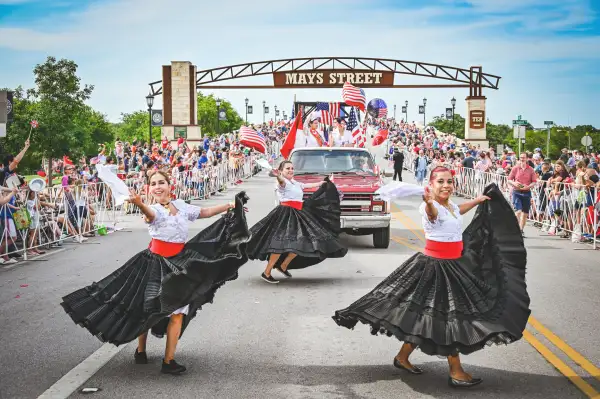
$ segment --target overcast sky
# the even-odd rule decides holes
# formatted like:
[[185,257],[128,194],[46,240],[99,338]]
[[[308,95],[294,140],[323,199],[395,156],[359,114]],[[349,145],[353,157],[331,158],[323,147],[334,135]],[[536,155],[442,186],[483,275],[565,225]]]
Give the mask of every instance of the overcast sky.
[[[465,68],[480,64],[485,72],[502,77],[499,91],[485,90],[488,116],[493,123],[509,123],[519,115],[538,126],[548,119],[563,125],[590,124],[600,127],[600,43],[599,0],[436,0],[432,1],[386,0],[302,0],[223,0],[217,1],[195,0],[0,0],[0,87],[33,86],[32,68],[50,55],[76,60],[83,82],[96,86],[90,104],[117,122],[121,113],[144,109],[149,82],[161,79],[161,66],[175,60],[190,61],[202,69],[247,62],[286,58],[328,56],[374,57],[428,62]],[[444,113],[453,96],[457,99],[457,112],[464,114],[467,89],[365,89],[368,99],[377,97],[385,100],[391,110],[409,100],[409,120],[420,120],[417,106],[427,97],[427,118]],[[303,101],[341,101],[341,89],[287,90],[222,90],[214,94],[230,100],[243,117],[244,98],[248,97],[255,110],[252,121],[262,121],[260,106],[263,100],[290,113],[294,96]],[[415,81],[397,74],[396,83],[438,83],[433,79]],[[251,84],[271,84],[272,78],[245,80]],[[155,108],[161,108],[161,99],[157,98]],[[238,80],[233,84],[244,84],[244,80]]]

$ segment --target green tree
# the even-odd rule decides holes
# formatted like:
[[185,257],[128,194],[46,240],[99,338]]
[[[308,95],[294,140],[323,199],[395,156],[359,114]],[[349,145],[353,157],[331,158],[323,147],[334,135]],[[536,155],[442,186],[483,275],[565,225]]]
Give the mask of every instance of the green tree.
[[39,123],[39,127],[32,139],[32,146],[35,151],[41,153],[44,158],[53,159],[68,155],[74,160],[84,155],[85,143],[90,141],[89,132],[76,124],[85,116],[81,114],[89,111],[84,102],[89,99],[93,90],[93,86],[80,84],[80,79],[77,75],[77,64],[73,61],[64,59],[58,60],[54,57],[48,57],[44,63],[36,65],[34,71],[36,87],[28,91],[29,97],[36,101],[35,116]]
[[449,133],[454,134],[459,138],[464,139],[465,124],[465,120],[460,114],[456,113],[454,115],[454,120],[452,119],[449,120],[444,117],[436,116],[433,121],[429,125],[434,127],[437,130],[445,133]]
[[[217,134],[217,121],[218,117],[216,103],[216,99],[212,94],[207,96],[203,95],[202,93],[198,93],[198,124],[200,125],[203,135],[213,136]],[[244,122],[243,118],[241,117],[228,101],[221,99],[220,107],[225,110],[227,119],[226,121],[219,121],[219,133],[226,133],[231,132],[240,128]]]
[[[122,141],[132,143],[135,141],[142,142],[148,142],[149,138],[149,126],[150,122],[149,120],[148,111],[139,110],[131,113],[125,113],[121,114],[121,122],[114,125],[115,139],[119,139]],[[161,127],[152,127],[152,139],[161,141]]]

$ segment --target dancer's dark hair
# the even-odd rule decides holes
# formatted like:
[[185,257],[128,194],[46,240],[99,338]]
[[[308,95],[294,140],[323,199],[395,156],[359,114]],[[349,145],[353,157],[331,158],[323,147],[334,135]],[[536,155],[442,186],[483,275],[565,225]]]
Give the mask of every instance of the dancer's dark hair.
[[283,171],[284,168],[286,164],[291,164],[293,163],[289,160],[285,160],[283,161],[279,164],[278,169],[279,171]]
[[437,166],[431,171],[429,180],[431,181],[435,179],[435,176],[439,173],[443,173],[448,172],[452,174],[453,175],[452,171],[446,167],[442,166]]

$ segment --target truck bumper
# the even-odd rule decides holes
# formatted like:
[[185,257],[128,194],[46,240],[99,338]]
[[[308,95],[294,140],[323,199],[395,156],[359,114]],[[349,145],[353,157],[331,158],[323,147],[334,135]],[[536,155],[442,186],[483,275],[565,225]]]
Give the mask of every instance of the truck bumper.
[[390,224],[391,218],[391,214],[384,215],[341,215],[341,229],[352,229],[354,228],[363,229],[387,228]]

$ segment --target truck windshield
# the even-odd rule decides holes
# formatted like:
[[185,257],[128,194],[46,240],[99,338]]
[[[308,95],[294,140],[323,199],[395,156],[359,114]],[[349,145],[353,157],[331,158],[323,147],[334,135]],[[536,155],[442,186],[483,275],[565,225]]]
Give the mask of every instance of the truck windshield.
[[315,150],[297,151],[292,154],[291,159],[295,170],[295,174],[324,174],[348,172],[375,175],[373,160],[369,152],[350,149],[346,150]]

